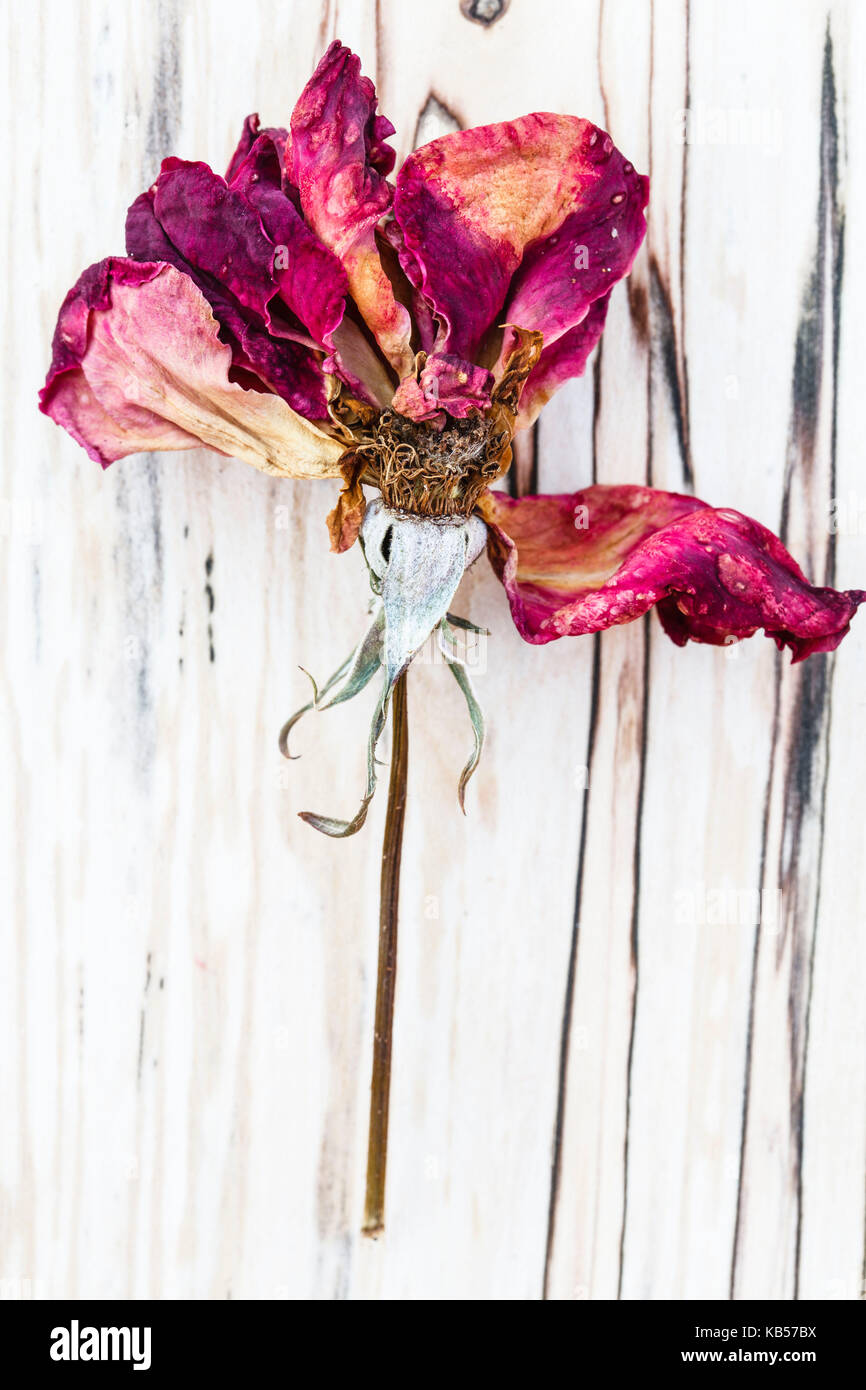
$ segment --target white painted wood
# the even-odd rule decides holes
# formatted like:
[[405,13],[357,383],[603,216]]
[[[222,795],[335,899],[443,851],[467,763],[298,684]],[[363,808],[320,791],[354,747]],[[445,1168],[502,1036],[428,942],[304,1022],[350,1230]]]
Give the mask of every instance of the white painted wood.
[[[9,1295],[219,1298],[590,1299],[861,1297],[866,1163],[864,800],[860,745],[866,648],[859,624],[835,657],[792,669],[759,639],[731,652],[673,648],[654,622],[534,649],[516,637],[500,587],[482,561],[462,587],[459,608],[492,630],[478,682],[491,734],[462,819],[454,791],[470,737],[458,691],[440,666],[419,662],[410,681],[410,769],[393,1076],[387,1239],[375,1246],[359,1238],[375,977],[378,859],[385,796],[355,841],[327,843],[296,819],[297,810],[350,811],[362,783],[365,709],[348,707],[298,728],[299,763],[282,763],[275,733],[306,691],[299,663],[325,674],[352,644],[366,604],[359,556],[330,557],[324,525],[333,486],[273,481],[203,452],[125,461],[103,474],[35,409],[57,307],[82,266],[122,246],[124,209],[169,152],[224,165],[248,110],[279,123],[333,35],[358,48],[406,153],[418,136],[546,108],[598,119],[653,181],[649,237],[587,377],[562,391],[537,427],[539,487],[648,480],[740,508],[778,529],[813,576],[851,587],[866,581],[861,469],[866,133],[863,6],[786,4],[516,0],[491,28],[469,23],[450,0],[311,5],[249,0],[242,19],[225,0],[162,0],[154,6],[48,1],[9,10],[4,316],[2,582],[3,795],[0,799],[2,1126],[0,1137],[0,1286]],[[822,147],[827,231],[826,33],[830,35],[837,129],[837,217],[845,215],[838,353],[834,359],[832,284],[841,245],[817,242]],[[821,305],[814,446],[792,392],[795,346],[812,275]],[[827,523],[832,494],[855,502],[832,545]],[[747,899],[764,887],[760,930]],[[677,139],[690,103],[693,143]]]

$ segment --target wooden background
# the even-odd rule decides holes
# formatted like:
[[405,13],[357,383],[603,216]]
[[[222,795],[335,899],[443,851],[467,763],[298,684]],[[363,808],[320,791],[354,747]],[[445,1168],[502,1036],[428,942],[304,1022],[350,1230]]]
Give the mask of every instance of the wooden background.
[[363,784],[364,702],[300,726],[298,764],[281,762],[275,735],[308,690],[299,663],[325,675],[353,644],[367,605],[361,556],[329,556],[324,521],[334,486],[274,481],[207,453],[140,457],[101,471],[34,407],[60,299],[84,265],[122,247],[124,210],[171,152],[224,168],[247,111],[281,124],[330,38],[358,49],[398,130],[399,154],[443,131],[549,108],[594,118],[652,179],[649,237],[586,377],[561,392],[520,454],[519,486],[564,491],[592,481],[653,483],[741,509],[780,531],[815,582],[866,585],[863,399],[866,303],[866,6],[783,0],[476,0],[489,25],[464,17],[456,0],[366,3],[47,0],[6,7],[7,213],[3,221],[2,640],[0,1291],[6,1296],[358,1299],[862,1298],[866,1159],[866,829],[863,750],[866,620],[835,654],[793,668],[762,638],[731,650],[672,647],[654,619],[592,639],[523,645],[485,560],[466,579],[457,608],[492,630],[476,683],[490,723],[490,742],[461,818],[454,789],[471,737],[458,689],[439,665],[421,661],[410,677],[411,758],[395,1043],[387,1238],[376,1245],[359,1238],[375,978],[378,865],[384,794],[355,841],[330,843],[297,820],[299,809],[350,814]]

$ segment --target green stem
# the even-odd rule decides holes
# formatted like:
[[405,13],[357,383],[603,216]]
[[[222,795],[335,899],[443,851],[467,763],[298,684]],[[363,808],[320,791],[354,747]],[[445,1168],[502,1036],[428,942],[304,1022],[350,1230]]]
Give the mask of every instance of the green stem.
[[405,670],[395,683],[392,699],[392,752],[380,882],[379,946],[365,1204],[362,1234],[375,1239],[384,1232],[385,1194],[389,1101],[394,1009],[396,983],[399,888],[408,765],[407,674]]

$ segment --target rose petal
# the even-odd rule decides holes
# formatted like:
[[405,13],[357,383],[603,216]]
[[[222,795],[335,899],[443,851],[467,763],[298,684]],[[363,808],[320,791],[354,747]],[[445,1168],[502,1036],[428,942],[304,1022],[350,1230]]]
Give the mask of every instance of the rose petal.
[[635,619],[657,604],[663,627],[679,646],[690,639],[719,645],[753,635],[760,627],[781,647],[791,647],[794,662],[838,646],[866,592],[857,590],[842,592],[810,585],[782,544],[767,528],[735,511],[714,509],[692,497],[640,488],[594,486],[573,494],[513,499],[488,492],[481,510],[489,527],[489,551],[493,567],[505,587],[517,629],[527,641],[541,644],[562,636],[591,633]]
[[590,307],[584,319],[543,350],[539,360],[527,378],[520,396],[520,406],[516,424],[517,429],[526,428],[532,424],[543,407],[558,388],[567,380],[582,375],[588,359],[603,332],[609,301],[608,295],[595,301]]
[[417,382],[411,376],[403,381],[393,399],[393,409],[417,421],[431,420],[444,411],[456,418],[465,418],[474,411],[488,410],[491,404],[492,373],[452,355],[436,354],[428,358]]
[[547,345],[581,322],[591,304],[610,293],[613,286],[629,272],[646,233],[645,209],[648,199],[649,179],[636,173],[603,133],[593,126],[586,155],[591,163],[597,149],[596,177],[582,190],[580,206],[570,213],[553,233],[528,247],[511,286],[505,314],[509,322],[542,332]]
[[280,396],[295,410],[309,419],[327,419],[327,391],[322,366],[307,334],[297,333],[305,342],[299,342],[284,330],[278,336],[270,334],[225,286],[208,273],[193,266],[170,241],[154,212],[154,193],[152,188],[140,196],[129,208],[126,223],[127,250],[137,260],[167,262],[189,276],[206,297],[220,325],[222,340],[231,346],[235,368],[257,376],[263,385]]
[[[445,329],[441,348],[474,360],[488,328],[504,318],[524,328],[540,330],[550,342],[582,320],[590,305],[629,269],[645,230],[643,215],[648,185],[622,157],[602,130],[576,117],[537,113],[513,121],[454,133],[435,140],[409,156],[398,175],[394,208],[405,238],[404,270],[433,306]],[[588,267],[577,268],[577,247],[588,247]]]
[[391,279],[395,281],[400,278],[403,290],[403,302],[407,303],[417,335],[418,347],[429,354],[434,350],[438,326],[431,307],[416,285],[419,278],[414,260],[406,248],[402,230],[394,217],[389,217],[380,228],[381,238],[396,260],[396,269],[392,271]]
[[[285,150],[288,139],[288,132],[283,128],[266,127],[262,130],[258,114],[254,113],[246,117],[238,145],[229,164],[226,174],[226,182],[231,183],[242,164],[246,159],[258,139],[263,136],[267,136],[276,148],[282,164],[285,165]],[[281,181],[281,177],[278,181],[278,187]]]
[[277,396],[243,388],[231,380],[232,350],[218,338],[218,325],[206,299],[188,277],[169,265],[110,258],[87,270],[63,303],[55,335],[53,363],[40,397],[40,408],[64,428],[102,465],[140,450],[193,448],[200,444],[245,460],[269,474],[304,477],[337,476],[344,446],[296,414]]
[[[240,194],[257,214],[271,247],[271,278],[283,302],[319,343],[330,346],[332,334],[342,320],[348,286],[344,270],[339,261],[310,230],[293,204],[272,181],[280,170],[271,141],[259,141],[240,168],[232,185],[232,191]],[[268,317],[269,300],[263,307],[269,327],[274,328]]]
[[330,46],[300,98],[291,117],[291,180],[298,187],[304,216],[319,238],[338,255],[347,273],[351,295],[385,355],[401,378],[412,370],[411,324],[408,312],[397,299],[376,247],[375,228],[390,210],[392,194],[385,177],[393,163],[393,153],[384,141],[394,128],[382,117],[376,117],[376,92],[371,81],[361,76],[359,59],[336,41]]
[[280,331],[271,314],[276,294],[317,342],[324,342],[342,318],[347,281],[338,260],[311,233],[289,199],[271,185],[256,179],[256,165],[251,156],[241,167],[231,188],[204,163],[190,163],[175,159],[165,160],[155,187],[154,212],[167,237],[191,266],[212,276],[268,329]]

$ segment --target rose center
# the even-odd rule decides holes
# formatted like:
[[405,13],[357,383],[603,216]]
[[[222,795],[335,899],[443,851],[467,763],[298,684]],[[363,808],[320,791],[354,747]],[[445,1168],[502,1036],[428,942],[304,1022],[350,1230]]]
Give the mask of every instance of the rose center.
[[483,417],[477,414],[463,420],[450,420],[438,430],[434,425],[416,422],[393,411],[384,411],[370,422],[353,452],[364,464],[363,480],[378,487],[387,509],[428,517],[470,516],[479,496],[509,465],[511,430],[501,411],[496,410]]

